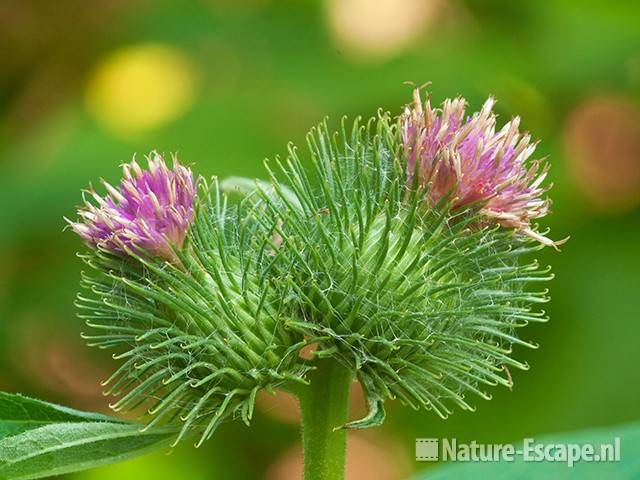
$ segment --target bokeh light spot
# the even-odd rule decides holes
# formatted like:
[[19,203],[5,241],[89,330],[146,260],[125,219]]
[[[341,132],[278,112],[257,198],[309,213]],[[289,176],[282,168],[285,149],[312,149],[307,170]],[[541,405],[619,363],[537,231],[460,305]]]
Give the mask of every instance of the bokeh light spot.
[[375,0],[329,0],[327,4],[327,15],[330,28],[336,42],[350,54],[363,59],[388,58],[401,52],[438,20],[444,3],[440,0]]
[[573,111],[568,120],[565,131],[565,151],[574,180],[595,206],[601,209],[615,212],[624,211],[637,206],[640,202],[640,110],[630,101],[621,97],[605,96],[598,96],[586,100]]
[[161,127],[185,113],[193,103],[196,89],[196,78],[194,67],[184,53],[172,47],[156,44],[146,44],[126,48],[115,52],[98,64],[88,81],[86,89],[86,102],[88,110],[102,125],[115,134],[126,137],[133,136]]

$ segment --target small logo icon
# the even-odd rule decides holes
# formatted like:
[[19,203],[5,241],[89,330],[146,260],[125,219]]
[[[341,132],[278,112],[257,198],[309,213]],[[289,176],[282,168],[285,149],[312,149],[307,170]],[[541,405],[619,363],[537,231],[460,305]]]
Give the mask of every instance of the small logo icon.
[[438,443],[439,443],[438,439],[432,438],[417,438],[416,441],[415,452],[417,461],[437,461],[439,452]]

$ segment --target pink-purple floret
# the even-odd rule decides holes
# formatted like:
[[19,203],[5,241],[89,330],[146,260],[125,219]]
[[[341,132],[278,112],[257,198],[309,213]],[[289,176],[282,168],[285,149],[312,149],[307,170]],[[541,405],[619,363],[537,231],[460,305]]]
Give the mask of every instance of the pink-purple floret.
[[407,164],[408,185],[424,188],[427,202],[433,206],[444,199],[449,201],[452,209],[476,208],[486,223],[493,223],[512,228],[546,245],[557,245],[562,242],[554,242],[531,228],[530,222],[547,214],[550,203],[545,194],[549,187],[541,186],[549,167],[539,160],[527,161],[537,147],[528,134],[519,133],[519,118],[515,117],[501,129],[496,132],[496,117],[492,110],[495,100],[489,97],[481,110],[465,117],[466,101],[462,98],[446,99],[439,110],[432,108],[428,99],[423,103],[416,88],[413,103],[406,107],[401,117],[402,138]]
[[[172,169],[168,168],[163,158],[158,153],[152,153],[148,158],[148,169],[142,170],[135,160],[123,166],[124,175],[117,189],[102,180],[107,193],[103,198],[91,189],[85,192],[85,204],[78,209],[78,215],[82,218],[77,222],[68,221],[72,229],[91,247],[98,247],[118,253],[142,249],[147,252],[169,259],[173,258],[173,247],[181,247],[194,215],[194,203],[197,191],[196,182],[190,169],[180,164],[174,156]],[[90,202],[87,195],[95,202]]]
[[[466,101],[462,98],[446,99],[439,110],[432,108],[428,99],[424,104],[416,88],[412,105],[407,106],[401,116],[401,132],[406,161],[408,186],[424,188],[427,203],[432,206],[446,199],[452,209],[476,208],[484,222],[512,228],[546,245],[559,245],[532,228],[531,221],[547,214],[550,203],[545,194],[549,187],[541,186],[549,167],[539,160],[527,161],[537,147],[528,134],[519,133],[519,118],[515,117],[496,132],[496,117],[492,110],[495,101],[490,97],[479,112],[465,117]],[[67,220],[73,230],[92,248],[98,247],[119,253],[143,250],[170,260],[174,258],[173,249],[181,247],[194,215],[194,204],[197,192],[197,183],[190,169],[180,164],[174,155],[172,168],[168,168],[161,155],[154,152],[147,158],[149,167],[143,171],[135,160],[123,166],[124,175],[117,189],[102,180],[107,193],[103,198],[91,189],[85,192],[85,203],[78,209],[79,221],[74,222]]]

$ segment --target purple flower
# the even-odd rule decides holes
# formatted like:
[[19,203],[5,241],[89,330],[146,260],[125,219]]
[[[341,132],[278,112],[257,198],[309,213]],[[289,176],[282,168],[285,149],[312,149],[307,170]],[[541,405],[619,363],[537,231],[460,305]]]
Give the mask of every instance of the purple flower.
[[481,110],[465,117],[466,100],[460,97],[445,100],[440,109],[432,108],[428,99],[422,104],[419,89],[415,89],[413,105],[407,106],[401,116],[401,134],[407,162],[408,183],[425,188],[427,200],[433,206],[448,195],[453,209],[476,206],[487,222],[494,222],[506,227],[516,228],[520,232],[546,245],[554,246],[564,242],[555,242],[533,230],[530,222],[547,214],[550,202],[544,195],[549,187],[541,187],[548,170],[548,165],[539,160],[527,161],[537,147],[528,134],[519,132],[519,118],[515,117],[496,133],[496,116],[492,110],[495,100],[490,97],[484,104]]
[[71,227],[89,246],[94,248],[98,246],[121,254],[132,247],[137,247],[170,260],[173,258],[172,245],[181,247],[194,214],[194,202],[196,194],[196,182],[190,169],[180,164],[174,155],[173,160],[173,168],[169,169],[160,154],[153,152],[147,157],[148,169],[143,171],[135,160],[123,166],[124,177],[116,189],[104,180],[100,180],[108,193],[103,198],[90,188],[87,192],[96,203],[92,204],[83,194],[84,204],[78,210],[78,215],[82,218],[77,222],[67,221]]

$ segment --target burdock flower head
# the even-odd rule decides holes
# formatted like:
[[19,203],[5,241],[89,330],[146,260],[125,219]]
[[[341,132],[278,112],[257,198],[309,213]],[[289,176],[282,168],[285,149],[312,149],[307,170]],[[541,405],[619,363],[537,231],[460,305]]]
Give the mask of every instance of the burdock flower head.
[[143,170],[134,159],[131,163],[123,165],[124,176],[117,189],[102,179],[102,182],[108,193],[103,197],[99,195],[91,188],[85,192],[85,203],[77,210],[81,220],[77,222],[67,220],[73,230],[91,247],[98,247],[117,252],[123,252],[133,247],[139,248],[153,254],[168,258],[172,258],[172,245],[181,247],[194,214],[194,201],[196,194],[196,183],[190,169],[180,164],[174,155],[172,170],[167,166],[162,156],[154,151],[148,158],[148,170]]
[[496,132],[496,115],[491,111],[496,101],[490,97],[484,104],[481,110],[465,117],[466,100],[460,97],[445,100],[440,109],[432,108],[429,98],[423,103],[420,97],[420,89],[415,88],[412,105],[406,106],[401,118],[402,139],[407,161],[407,174],[409,183],[425,189],[427,198],[431,205],[437,204],[446,196],[452,203],[452,208],[476,207],[487,222],[496,222],[505,227],[512,227],[546,245],[556,246],[564,241],[554,242],[531,228],[531,220],[545,216],[548,212],[550,203],[545,194],[549,187],[542,186],[549,167],[540,160],[528,161],[536,147],[529,134],[519,132],[520,117],[515,117]]
[[[199,444],[211,437],[221,422],[237,417],[249,424],[258,392],[284,389],[300,398],[307,470],[341,461],[312,460],[327,450],[322,442],[334,443],[330,450],[344,453],[344,433],[336,433],[336,427],[367,428],[383,423],[385,401],[394,398],[414,408],[425,408],[445,418],[457,408],[474,410],[473,394],[488,400],[491,385],[512,386],[509,369],[527,369],[527,364],[512,357],[512,346],[537,346],[520,338],[517,331],[528,323],[546,321],[537,304],[547,301],[547,292],[535,286],[551,278],[551,272],[526,256],[554,242],[535,231],[531,223],[548,211],[542,183],[547,169],[538,162],[526,162],[535,149],[528,136],[519,133],[517,118],[496,133],[492,99],[477,113],[466,119],[463,99],[446,101],[440,111],[422,103],[416,91],[415,103],[398,119],[384,112],[364,124],[358,120],[333,132],[325,123],[309,132],[307,153],[291,147],[287,159],[268,165],[269,180],[230,179],[198,188],[190,170],[175,162],[171,170],[157,153],[150,157],[148,171],[133,163],[124,166],[124,178],[117,188],[105,183],[106,197],[89,192],[94,201],[85,203],[72,227],[91,248],[81,255],[89,267],[82,277],[83,291],[76,304],[94,333],[86,336],[94,346],[117,349],[114,358],[122,362],[103,383],[118,412],[147,406],[147,428],[165,424],[177,430],[176,442],[195,434]],[[348,387],[355,377],[367,398],[368,414],[359,420],[347,418]],[[225,196],[234,184],[240,195]],[[322,474],[307,478],[339,478]]]

